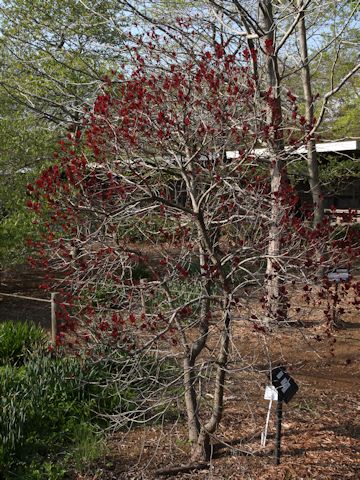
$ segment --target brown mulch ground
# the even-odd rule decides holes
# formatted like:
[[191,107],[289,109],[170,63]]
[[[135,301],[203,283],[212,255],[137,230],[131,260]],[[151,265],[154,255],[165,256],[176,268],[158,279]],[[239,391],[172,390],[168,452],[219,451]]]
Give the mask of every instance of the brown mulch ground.
[[[228,381],[223,422],[213,441],[213,456],[209,469],[164,477],[181,480],[190,479],[237,480],[246,479],[252,480],[339,479],[359,479],[360,473],[360,320],[355,313],[346,318],[347,322],[342,329],[333,332],[332,336],[318,343],[317,336],[324,329],[323,325],[312,326],[295,332],[289,329],[283,329],[266,339],[266,344],[275,357],[292,364],[291,374],[296,380],[300,388],[298,393],[284,409],[281,466],[274,465],[275,407],[272,412],[266,448],[260,448],[260,435],[265,423],[268,404],[263,398],[266,381],[264,374],[254,372],[247,378],[240,372],[235,372]],[[157,469],[188,463],[189,447],[186,441],[186,427],[184,420],[180,420],[160,426],[139,428],[125,434],[118,433],[108,439],[109,453],[104,460],[93,465],[87,473],[79,474],[76,480],[147,480],[159,478],[155,473]],[[244,351],[244,361],[261,361],[261,344],[265,339],[255,334],[247,327],[240,324],[235,327],[238,349]]]
[[[284,328],[267,337],[255,333],[241,322],[235,325],[235,346],[243,356],[245,363],[255,365],[251,375],[233,371],[227,383],[224,417],[220,428],[213,440],[213,454],[209,469],[166,477],[180,480],[191,479],[236,480],[301,480],[360,479],[360,319],[355,311],[343,317],[346,322],[343,328],[333,332],[331,337],[324,336],[324,326],[316,322],[309,322],[304,328],[293,330]],[[186,440],[187,434],[184,419],[179,418],[161,425],[138,428],[129,432],[110,435],[107,444],[107,454],[76,476],[76,480],[148,480],[158,478],[155,473],[157,469],[188,463],[190,448]],[[290,403],[284,407],[281,466],[274,465],[274,455],[275,411],[273,407],[266,448],[260,448],[260,435],[265,423],[268,404],[263,398],[266,377],[256,367],[266,363],[264,352],[265,343],[273,358],[292,365],[291,374],[300,386],[299,391]],[[47,304],[2,298],[0,302],[0,322],[7,319],[18,320],[32,319],[49,328],[49,308]],[[37,287],[39,279],[29,275],[25,268],[25,284],[18,280],[24,272],[7,272],[1,279],[1,291],[37,296],[41,295]],[[323,341],[317,342],[317,334],[322,335]]]

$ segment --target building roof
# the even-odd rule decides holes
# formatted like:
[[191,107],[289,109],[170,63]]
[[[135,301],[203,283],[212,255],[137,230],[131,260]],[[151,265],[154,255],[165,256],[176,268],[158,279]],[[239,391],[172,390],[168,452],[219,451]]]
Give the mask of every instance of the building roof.
[[[329,142],[320,143],[316,143],[316,151],[320,153],[336,153],[356,151],[360,151],[360,140],[349,140],[345,141]],[[304,145],[297,148],[291,147],[285,147],[285,151],[290,155],[299,155],[307,153],[307,147]],[[267,148],[257,148],[253,150],[254,154],[258,156],[267,156],[269,149]],[[228,159],[239,157],[239,151],[228,151],[226,154]]]

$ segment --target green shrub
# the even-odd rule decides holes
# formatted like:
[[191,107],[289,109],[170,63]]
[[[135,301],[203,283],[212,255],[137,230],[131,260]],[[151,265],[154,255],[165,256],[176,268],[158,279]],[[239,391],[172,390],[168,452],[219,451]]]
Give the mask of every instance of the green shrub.
[[28,322],[18,322],[6,321],[0,324],[0,365],[10,364],[15,365],[21,365],[28,356],[32,353],[39,350],[44,349],[47,341],[47,336],[43,329],[40,327]]
[[99,438],[97,425],[104,427],[107,423],[103,416],[96,415],[110,413],[121,403],[124,408],[131,408],[134,392],[128,388],[125,392],[119,391],[114,385],[108,383],[110,366],[105,363],[96,363],[92,361],[69,357],[53,358],[49,355],[33,355],[22,366],[8,365],[0,367],[0,472],[4,472],[0,479],[25,478],[34,479],[62,478],[57,470],[59,461],[64,468],[64,459],[76,459],[76,464],[91,459],[102,450],[98,448]]
[[[100,432],[109,426],[108,414],[118,415],[126,411],[125,419],[130,419],[132,410],[134,418],[139,415],[138,408],[145,405],[151,409],[150,398],[166,378],[178,376],[176,365],[167,361],[159,363],[155,358],[144,355],[138,360],[117,349],[113,349],[97,360],[87,358],[54,356],[49,354],[35,354],[22,358],[23,364],[13,362],[0,367],[0,480],[24,479],[33,480],[48,480],[65,478],[71,468],[79,469],[84,463],[91,461],[104,452],[104,445]],[[162,414],[161,409],[150,418],[159,418]],[[175,394],[175,384],[171,395]]]

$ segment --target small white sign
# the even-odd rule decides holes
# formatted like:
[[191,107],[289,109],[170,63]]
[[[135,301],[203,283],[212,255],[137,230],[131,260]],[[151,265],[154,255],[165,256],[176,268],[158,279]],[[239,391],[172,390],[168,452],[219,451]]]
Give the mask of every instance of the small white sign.
[[261,434],[261,447],[265,447],[266,443],[268,427],[269,423],[272,406],[272,402],[278,400],[278,393],[276,389],[273,385],[269,386],[266,386],[265,391],[264,398],[265,400],[269,400],[269,404],[268,409],[265,426],[264,430]]
[[272,385],[268,386],[266,386],[265,391],[264,398],[265,400],[278,401],[278,392],[276,388]]

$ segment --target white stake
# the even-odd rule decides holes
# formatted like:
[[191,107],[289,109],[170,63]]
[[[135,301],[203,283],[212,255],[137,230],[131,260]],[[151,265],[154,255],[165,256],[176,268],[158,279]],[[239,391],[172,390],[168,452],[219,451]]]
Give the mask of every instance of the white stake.
[[278,392],[274,386],[270,385],[271,386],[266,386],[265,391],[264,398],[265,400],[269,400],[269,405],[266,420],[265,428],[263,432],[261,434],[261,446],[265,448],[269,421],[271,412],[272,404],[273,401],[278,401]]
[[272,404],[272,399],[270,399],[269,404],[266,420],[264,431],[261,434],[261,446],[264,447],[265,447],[266,443],[267,434],[270,416],[271,412]]

